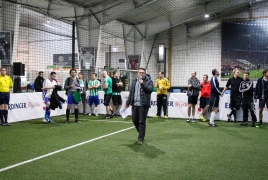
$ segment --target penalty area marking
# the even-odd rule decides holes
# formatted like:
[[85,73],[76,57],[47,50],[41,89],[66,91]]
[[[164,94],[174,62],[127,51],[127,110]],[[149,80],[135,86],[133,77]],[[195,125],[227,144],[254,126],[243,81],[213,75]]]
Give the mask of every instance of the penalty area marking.
[[100,139],[113,135],[129,130],[135,127],[134,126],[124,129],[111,133],[95,138],[91,139],[87,141],[82,142],[68,147],[55,151],[52,152],[35,158],[18,163],[4,168],[1,168],[0,171],[1,172],[17,167],[34,161],[50,156],[67,150],[83,145]]

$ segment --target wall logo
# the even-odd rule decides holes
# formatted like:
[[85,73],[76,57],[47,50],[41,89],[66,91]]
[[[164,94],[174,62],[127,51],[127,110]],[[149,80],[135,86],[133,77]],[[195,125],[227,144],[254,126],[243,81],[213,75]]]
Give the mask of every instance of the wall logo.
[[230,103],[225,103],[225,108],[230,108]]
[[28,108],[29,107],[32,109],[36,107],[40,107],[41,105],[41,103],[39,102],[28,102],[27,106],[28,104]]
[[180,108],[187,107],[188,107],[188,103],[183,101],[175,101],[174,104],[175,106]]
[[16,103],[14,104],[9,104],[8,106],[8,110],[19,109],[23,109],[23,108],[27,109],[26,103]]

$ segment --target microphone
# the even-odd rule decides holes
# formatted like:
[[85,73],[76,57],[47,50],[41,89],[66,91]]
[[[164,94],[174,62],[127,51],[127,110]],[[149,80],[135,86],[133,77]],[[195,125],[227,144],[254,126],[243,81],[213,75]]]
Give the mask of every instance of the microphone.
[[139,76],[139,83],[140,81],[141,79],[142,81],[142,76]]

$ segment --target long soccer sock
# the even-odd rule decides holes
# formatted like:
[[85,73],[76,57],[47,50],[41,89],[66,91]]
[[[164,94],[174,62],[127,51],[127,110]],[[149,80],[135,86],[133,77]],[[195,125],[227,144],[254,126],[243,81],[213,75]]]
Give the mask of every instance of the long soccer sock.
[[75,109],[74,111],[75,115],[75,119],[77,122],[78,118],[78,109]]
[[211,114],[210,120],[210,124],[214,124],[214,120],[215,114],[213,111]]
[[1,123],[4,123],[4,119],[3,115],[4,111],[3,113],[4,110],[0,110],[0,115]]
[[95,107],[94,110],[95,115],[98,115],[98,107]]
[[50,118],[50,108],[48,107],[46,107],[46,111],[45,114],[46,112],[45,117],[48,121]]
[[66,109],[66,120],[69,121],[70,111],[70,109]]
[[5,121],[5,123],[7,123],[8,115],[8,110],[3,110],[3,114]]

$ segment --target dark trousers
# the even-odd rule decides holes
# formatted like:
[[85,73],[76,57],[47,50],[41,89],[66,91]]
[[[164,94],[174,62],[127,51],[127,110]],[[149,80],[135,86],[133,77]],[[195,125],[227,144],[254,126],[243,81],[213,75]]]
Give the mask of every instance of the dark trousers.
[[163,105],[164,116],[165,115],[167,115],[167,95],[165,94],[158,94],[157,97],[157,116],[161,116],[161,111]]
[[255,111],[253,100],[253,97],[247,98],[248,97],[244,97],[242,102],[243,118],[243,122],[248,122],[248,111],[250,111],[252,119],[252,122],[256,122],[257,120],[256,116]]
[[132,120],[139,134],[138,137],[139,140],[144,140],[146,128],[146,118],[148,113],[149,107],[150,106],[133,106],[132,109]]

